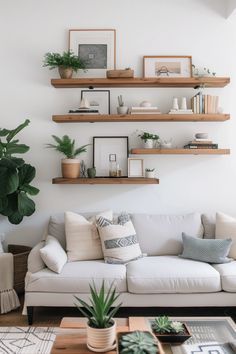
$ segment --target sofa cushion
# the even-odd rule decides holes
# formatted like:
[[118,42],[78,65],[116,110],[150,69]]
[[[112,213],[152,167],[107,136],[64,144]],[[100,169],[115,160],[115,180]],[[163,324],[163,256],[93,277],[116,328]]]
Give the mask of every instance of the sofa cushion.
[[67,261],[67,255],[66,253],[59,242],[56,238],[50,235],[49,234],[46,240],[45,244],[46,245],[39,250],[39,251],[43,261],[49,269],[59,274],[62,270]]
[[215,234],[216,239],[224,239],[231,238],[233,242],[232,243],[229,254],[229,257],[236,259],[236,219],[230,216],[226,215],[222,213],[216,213],[216,236]]
[[149,256],[162,255],[177,255],[182,252],[182,231],[193,236],[201,238],[203,237],[203,228],[200,214],[196,213],[181,215],[159,215],[137,214],[133,214],[132,219],[140,245],[141,251]]
[[142,294],[163,293],[205,293],[221,291],[221,286],[220,275],[210,264],[180,258],[177,256],[162,256],[158,257],[147,257],[131,262],[127,266],[127,275],[128,291],[132,293]]
[[231,292],[236,292],[236,261],[231,262],[226,264],[221,264],[213,265],[213,266],[220,274],[221,278],[222,288],[224,291]]
[[126,277],[126,267],[123,265],[110,265],[101,260],[96,261],[82,261],[66,263],[60,274],[53,272],[47,268],[33,274],[29,274],[26,287],[26,291],[31,292],[45,292],[68,293],[89,293],[89,285],[94,280],[95,284],[99,287],[104,279],[107,286],[111,285],[113,280],[118,292],[127,292]]
[[202,214],[202,216],[201,217],[204,230],[204,238],[207,239],[213,239],[215,238],[216,218],[215,214]]

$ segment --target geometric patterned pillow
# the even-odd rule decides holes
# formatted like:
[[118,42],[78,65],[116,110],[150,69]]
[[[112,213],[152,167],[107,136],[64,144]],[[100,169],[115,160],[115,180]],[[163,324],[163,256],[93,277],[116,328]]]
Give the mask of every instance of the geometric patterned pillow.
[[142,257],[142,253],[138,241],[134,227],[130,219],[129,215],[125,214],[121,214],[118,218],[118,223],[114,225],[111,221],[101,217],[97,221],[97,225],[102,245],[103,255],[104,253],[104,259],[106,263],[120,264],[124,264],[132,260]]
[[183,253],[179,256],[183,258],[191,259],[204,262],[216,264],[221,263],[228,263],[233,259],[228,258],[229,251],[232,243],[232,239],[201,239],[194,237],[188,236],[184,233],[182,233],[183,245]]

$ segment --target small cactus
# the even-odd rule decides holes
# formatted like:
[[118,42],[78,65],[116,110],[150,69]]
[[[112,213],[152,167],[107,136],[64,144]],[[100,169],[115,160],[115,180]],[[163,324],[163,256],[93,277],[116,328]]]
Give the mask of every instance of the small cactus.
[[137,331],[131,333],[123,335],[122,336],[119,342],[120,352],[120,354],[155,354],[159,353],[159,352],[156,341],[155,340],[151,333],[147,332]]
[[121,94],[120,96],[119,94],[118,99],[118,103],[120,107],[123,107],[124,106],[124,102]]
[[183,333],[184,331],[184,327],[182,323],[178,321],[174,321],[171,323],[171,327],[174,332],[178,334],[179,333]]
[[153,330],[158,333],[160,334],[171,333],[172,329],[171,324],[172,323],[168,316],[161,316],[159,317],[154,319],[154,323],[152,325]]

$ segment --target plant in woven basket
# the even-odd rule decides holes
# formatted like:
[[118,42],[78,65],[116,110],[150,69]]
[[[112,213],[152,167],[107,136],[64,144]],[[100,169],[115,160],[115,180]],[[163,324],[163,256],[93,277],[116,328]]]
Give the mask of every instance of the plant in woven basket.
[[137,331],[126,334],[122,335],[122,336],[119,341],[119,348],[120,354],[154,354],[158,353],[158,349],[157,344],[154,338],[151,333],[147,332]]
[[154,319],[154,321],[152,324],[152,329],[153,329],[155,333],[162,334],[168,334],[168,333],[172,334],[176,334],[183,333],[185,329],[182,323],[177,321],[171,321],[168,316],[161,316],[159,317]]

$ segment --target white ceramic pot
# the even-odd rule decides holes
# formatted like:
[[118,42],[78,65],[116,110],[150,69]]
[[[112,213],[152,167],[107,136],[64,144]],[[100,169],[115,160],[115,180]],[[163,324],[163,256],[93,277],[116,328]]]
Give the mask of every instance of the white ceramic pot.
[[152,139],[146,139],[148,140],[144,141],[144,148],[153,148],[154,146],[154,140]]
[[62,159],[61,163],[62,175],[65,178],[78,178],[80,175],[80,160],[78,159]]
[[111,327],[102,329],[90,327],[87,322],[87,343],[90,348],[99,349],[108,349],[112,347],[113,346],[116,339],[116,324],[114,320],[111,321],[113,321],[113,325]]
[[145,171],[145,177],[148,178],[155,178],[155,170],[153,171]]
[[117,113],[120,114],[127,114],[128,112],[128,107],[126,106],[121,106],[117,107]]

